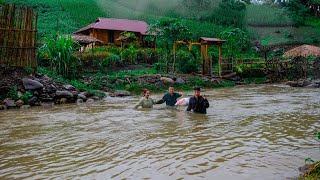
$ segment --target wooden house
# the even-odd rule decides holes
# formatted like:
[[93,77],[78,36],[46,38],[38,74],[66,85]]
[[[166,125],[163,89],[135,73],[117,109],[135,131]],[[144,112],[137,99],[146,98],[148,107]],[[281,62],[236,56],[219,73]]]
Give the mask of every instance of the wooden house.
[[148,36],[147,29],[148,24],[143,21],[133,20],[122,19],[108,18],[97,18],[96,22],[93,23],[74,32],[74,34],[80,34],[90,36],[102,41],[105,44],[114,44],[118,46],[121,46],[120,35],[122,32],[131,32],[135,34],[141,47],[145,47],[146,45],[145,41],[145,37]]

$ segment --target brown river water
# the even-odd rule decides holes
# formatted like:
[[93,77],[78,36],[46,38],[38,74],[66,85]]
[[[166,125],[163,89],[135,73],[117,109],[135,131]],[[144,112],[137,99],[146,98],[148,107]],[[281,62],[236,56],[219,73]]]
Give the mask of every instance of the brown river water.
[[[132,110],[134,105],[141,97],[117,98],[106,98],[102,101],[91,104],[73,104],[50,107],[36,107],[26,110],[20,110],[0,111],[0,179],[285,179],[299,176],[298,167],[304,165],[304,159],[308,157],[320,160],[320,143],[314,139],[313,133],[320,130],[320,94],[319,89],[311,89],[293,88],[282,85],[259,85],[207,90],[203,92],[209,100],[210,104],[207,115],[203,115],[186,112],[184,108],[167,108],[164,104],[158,105],[149,110],[144,109]],[[151,94],[155,98],[160,98],[163,94]],[[184,92],[185,97],[193,92]]]

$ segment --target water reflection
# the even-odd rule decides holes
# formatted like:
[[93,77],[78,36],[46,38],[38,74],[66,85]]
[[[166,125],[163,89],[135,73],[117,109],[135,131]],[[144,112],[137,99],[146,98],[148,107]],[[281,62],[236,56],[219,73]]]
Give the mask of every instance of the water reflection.
[[[313,139],[312,134],[320,128],[319,93],[317,89],[303,89],[272,85],[250,86],[222,89],[207,90],[206,95],[210,102],[210,107],[207,115],[197,114],[185,111],[186,108],[168,108],[162,105],[158,105],[153,109],[145,109],[133,110],[134,105],[141,97],[119,98],[107,98],[101,102],[90,104],[57,106],[49,108],[37,107],[27,110],[0,111],[0,179],[45,179],[49,178],[66,179],[100,179],[121,178],[136,179],[148,178],[155,179],[223,179],[281,179],[298,175],[297,167],[304,162],[304,158],[309,157],[320,159],[318,142]],[[160,94],[154,98],[161,98]]]

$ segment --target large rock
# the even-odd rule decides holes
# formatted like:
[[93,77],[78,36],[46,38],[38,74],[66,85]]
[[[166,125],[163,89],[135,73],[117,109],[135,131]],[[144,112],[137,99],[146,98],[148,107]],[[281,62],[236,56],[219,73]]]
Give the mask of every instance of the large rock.
[[16,106],[15,101],[7,98],[7,100],[6,98],[3,102],[3,104],[8,108],[16,107],[17,105]]
[[48,85],[50,86],[46,86],[46,91],[49,93],[55,93],[57,90],[56,86],[52,84]]
[[72,92],[73,96],[77,97],[78,95],[78,91],[72,91],[71,94]]
[[82,99],[77,99],[76,102],[78,104],[80,104],[84,102]]
[[19,99],[19,100],[15,102],[18,107],[19,105],[19,107],[23,105],[24,105],[24,101]]
[[161,77],[160,80],[165,84],[173,84],[174,82],[174,80],[170,78],[165,77]]
[[28,104],[32,106],[38,105],[37,104],[38,98],[35,96],[31,97],[28,101]]
[[186,83],[184,79],[180,78],[177,78],[175,82],[177,84],[185,84]]
[[101,99],[97,96],[92,96],[91,99],[94,99],[92,100],[97,101]]
[[94,103],[94,100],[90,98],[90,99],[87,100],[86,103]]
[[118,97],[129,96],[131,95],[129,91],[121,90],[115,90],[117,91],[113,92],[113,95]]
[[81,94],[87,97],[88,96],[88,92],[81,92],[78,94]]
[[157,88],[164,89],[165,87],[164,83],[161,81],[159,81],[154,84]]
[[70,92],[68,91],[56,91],[55,95],[56,93],[56,96],[63,98],[71,98],[75,96]]
[[298,87],[298,85],[299,85],[297,81],[288,81],[286,84],[292,87]]
[[319,84],[311,83],[313,84],[311,84],[305,87],[310,88],[319,88],[320,86]]
[[79,93],[81,94],[78,94],[78,99],[82,99],[84,101],[88,100],[87,99],[87,98],[83,93]]
[[298,82],[298,86],[301,87],[305,87],[313,83],[309,82],[311,81],[306,80],[302,80]]
[[70,85],[63,85],[64,88],[69,91],[75,91],[76,89],[74,86]]
[[34,90],[41,89],[43,88],[43,84],[40,83],[40,82],[27,78],[23,78],[22,80],[24,88],[27,90]]

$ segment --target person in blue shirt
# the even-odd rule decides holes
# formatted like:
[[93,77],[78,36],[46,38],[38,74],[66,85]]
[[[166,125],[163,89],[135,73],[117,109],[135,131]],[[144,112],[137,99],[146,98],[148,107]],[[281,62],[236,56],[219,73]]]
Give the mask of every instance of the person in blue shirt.
[[165,102],[166,102],[166,105],[169,106],[174,106],[176,103],[178,98],[182,96],[182,93],[178,93],[174,92],[174,86],[172,85],[170,85],[169,90],[169,92],[164,95],[162,99],[162,103]]
[[190,97],[189,104],[187,110],[188,111],[193,110],[193,112],[198,113],[205,114],[207,113],[206,109],[209,107],[209,103],[205,96],[203,95],[202,97],[200,94],[200,87],[196,86],[195,88],[194,86],[194,96]]

